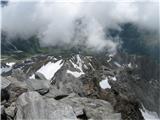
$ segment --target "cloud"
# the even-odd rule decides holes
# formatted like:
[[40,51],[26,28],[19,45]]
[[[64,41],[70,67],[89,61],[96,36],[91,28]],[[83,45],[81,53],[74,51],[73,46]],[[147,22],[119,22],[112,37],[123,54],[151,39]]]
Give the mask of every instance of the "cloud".
[[112,40],[112,38],[106,38],[105,33],[107,29],[112,28],[121,30],[120,24],[126,23],[130,22],[136,24],[142,28],[154,30],[158,30],[158,23],[159,11],[158,13],[159,4],[156,2],[103,2],[105,1],[97,2],[84,2],[83,0],[79,0],[76,2],[72,1],[68,2],[64,1],[58,2],[45,1],[43,0],[26,2],[26,1],[21,2],[19,1],[10,0],[8,6],[2,8],[2,29],[7,31],[9,37],[11,38],[19,36],[25,39],[29,38],[31,36],[36,34],[40,38],[41,46],[51,46],[69,44],[73,46],[79,45],[83,45],[87,48],[94,50],[98,50],[107,49],[112,52],[115,52],[117,47],[118,43]]

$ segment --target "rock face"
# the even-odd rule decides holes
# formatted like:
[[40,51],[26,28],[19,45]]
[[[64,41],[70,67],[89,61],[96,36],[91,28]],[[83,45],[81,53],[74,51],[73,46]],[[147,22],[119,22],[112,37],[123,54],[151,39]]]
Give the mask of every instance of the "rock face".
[[93,99],[83,97],[79,97],[69,96],[61,100],[63,103],[71,105],[73,107],[74,111],[79,118],[81,117],[79,116],[85,116],[88,118],[86,119],[101,120],[110,120],[108,119],[120,120],[121,118],[121,114],[117,113],[114,113],[113,109],[110,103],[107,102],[103,100]]
[[6,115],[12,118],[14,118],[17,111],[16,104],[14,101],[9,107],[5,109],[5,113],[8,114]]
[[8,87],[11,83],[10,81],[3,77],[1,77],[1,89],[4,89]]
[[[140,110],[144,107],[150,111],[154,111],[160,114],[159,107],[160,82],[159,81],[159,65],[155,63],[150,61],[146,58],[134,56],[130,56],[126,54],[119,54],[113,55],[103,54],[99,55],[85,56],[79,54],[75,55],[63,58],[64,57],[56,57],[44,55],[32,57],[32,58],[15,64],[12,68],[10,72],[6,74],[2,81],[1,96],[1,101],[4,101],[0,104],[4,107],[2,116],[11,119],[62,119],[72,119],[89,120],[87,119],[100,120],[113,119],[117,120],[121,119],[126,120],[143,120],[144,118]],[[41,67],[46,68],[45,65],[51,62],[54,64],[57,61],[62,61],[61,67],[55,72],[53,67],[52,71],[46,70],[50,72],[50,76],[53,76],[50,81],[46,79],[48,77],[45,73],[46,78],[44,76],[42,73],[36,73]],[[106,87],[101,87],[100,82],[105,79],[104,86]],[[14,107],[14,103],[16,103],[16,108]],[[35,78],[30,76],[34,75]],[[105,86],[107,84],[108,87]]]
[[75,113],[73,111],[72,107],[68,105],[64,104],[53,99],[44,99],[36,92],[27,92],[29,93],[25,93],[20,96],[17,101],[17,106],[18,110],[16,116],[16,120],[34,120],[38,119],[55,120],[63,120],[68,119],[73,120],[77,120]]
[[86,97],[79,97],[74,94],[72,94],[67,97],[63,98],[58,101],[54,99],[50,98],[44,98],[36,92],[26,92],[28,93],[23,93],[17,100],[16,105],[17,103],[17,109],[16,120],[20,120],[19,119],[23,120],[28,119],[33,120],[37,119],[58,120],[67,120],[65,119],[74,120],[83,119],[102,120],[110,120],[108,119],[120,120],[121,118],[121,114],[117,113],[114,113],[113,109],[110,103],[107,102],[102,100],[85,98]]
[[49,86],[50,82],[47,80],[43,80],[33,79],[29,79],[25,81],[27,85],[27,86],[30,90],[37,91],[41,94],[43,95],[47,93],[48,91],[49,93],[49,89],[50,85]]

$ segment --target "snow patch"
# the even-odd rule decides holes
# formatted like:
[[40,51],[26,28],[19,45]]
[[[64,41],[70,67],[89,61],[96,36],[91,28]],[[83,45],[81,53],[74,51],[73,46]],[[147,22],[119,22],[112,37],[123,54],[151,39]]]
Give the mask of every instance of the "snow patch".
[[11,67],[16,63],[14,62],[9,62],[11,63],[7,63],[5,64]]
[[109,76],[108,75],[109,79],[110,79],[114,81],[117,81],[117,78],[114,76],[115,77]]
[[102,89],[110,88],[108,89],[112,88],[111,87],[108,82],[108,78],[106,76],[105,80],[100,81],[100,83],[99,84]]
[[33,74],[33,75],[28,78],[32,79],[35,79],[35,74]]
[[2,67],[0,71],[0,74],[10,71],[12,67]]
[[132,68],[132,64],[130,62],[128,65],[129,68]]
[[[62,60],[60,60],[54,63],[50,62],[49,62],[45,65],[40,68],[37,72],[41,73],[49,80],[53,77],[58,70],[63,66]],[[29,78],[35,78],[35,76],[33,75]]]
[[[82,67],[84,63],[84,61],[82,61],[79,55],[76,55],[76,59],[77,59],[76,65],[72,60],[69,60],[73,66],[75,68],[79,70],[80,71],[73,71],[67,70],[67,74],[68,73],[72,75],[77,78],[81,76],[81,75],[86,73],[83,72],[83,67]],[[86,64],[85,66],[84,64],[85,68],[87,68]]]
[[147,110],[143,107],[143,111],[141,108],[140,110],[142,114],[142,116],[143,116],[145,120],[160,120],[160,118],[158,118],[158,116],[156,112],[152,112]]
[[7,66],[6,67],[2,67],[1,65],[0,74],[7,72],[11,70],[13,65],[16,63],[14,62],[9,62],[11,63],[6,63]]
[[66,70],[68,71],[66,72],[72,75],[77,78],[81,76],[81,75],[85,73],[81,72]]

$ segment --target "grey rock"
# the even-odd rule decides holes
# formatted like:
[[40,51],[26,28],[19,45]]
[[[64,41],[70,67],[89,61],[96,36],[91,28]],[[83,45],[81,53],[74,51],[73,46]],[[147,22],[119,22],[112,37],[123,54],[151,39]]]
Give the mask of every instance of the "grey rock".
[[107,101],[97,99],[93,99],[82,97],[75,97],[69,96],[65,98],[60,101],[63,102],[63,103],[71,105],[73,107],[74,111],[75,112],[77,116],[82,114],[82,112],[86,112],[84,113],[83,114],[86,114],[87,118],[89,118],[95,120],[108,120],[114,118],[114,120],[120,120],[121,118],[121,114],[119,113],[114,113],[114,111],[110,103],[106,102]]
[[83,92],[83,85],[81,81],[80,82],[79,78],[75,78],[74,76],[67,73],[68,68],[72,67],[70,66],[71,65],[67,63],[69,62],[65,62],[59,71],[58,70],[51,82],[53,84],[60,90],[65,94],[75,93],[79,94],[83,94],[84,90]]
[[11,82],[11,84],[13,84],[22,88],[26,88],[27,90],[27,84],[23,81],[19,81],[17,78],[9,76],[5,78]]
[[10,106],[5,109],[5,114],[6,112],[7,116],[9,116],[13,118],[15,116],[17,108],[16,110],[16,103],[14,101]]
[[10,81],[3,77],[1,77],[1,89],[4,89],[8,87],[11,83]]
[[51,98],[55,98],[59,96],[67,96],[69,94],[66,94],[60,90],[56,88],[57,87],[53,85],[49,88],[49,92],[46,94],[45,95],[46,97]]
[[12,72],[11,76],[15,78],[19,81],[23,81],[27,79],[26,73],[25,75],[24,72],[20,69],[13,69]]
[[7,118],[7,116],[5,112],[5,108],[4,105],[1,105],[0,108],[1,106],[0,110],[1,108],[1,114],[0,112],[1,116],[1,119],[4,120],[2,119],[6,120]]
[[9,101],[12,102],[16,101],[17,97],[28,90],[26,83],[24,81],[20,81],[13,77],[9,77],[11,76],[5,78],[11,82],[11,83],[9,87],[7,89],[8,92],[10,97]]
[[38,92],[42,95],[44,95],[48,93],[49,91],[49,89],[48,88],[45,88],[36,90]]
[[43,80],[47,80],[45,76],[41,73],[40,72],[36,72],[35,74],[35,78],[38,79]]
[[63,103],[57,101],[53,99],[43,99],[41,95],[38,94],[40,93],[34,92],[26,92],[28,93],[23,93],[18,99],[16,103],[17,105],[18,110],[16,116],[16,120],[36,120],[40,119],[53,120],[77,120],[75,113],[73,111],[72,107]]
[[25,81],[29,90],[33,90],[37,91],[41,94],[43,95],[44,94],[48,92],[49,92],[50,82],[46,80],[41,80],[33,79],[29,79]]

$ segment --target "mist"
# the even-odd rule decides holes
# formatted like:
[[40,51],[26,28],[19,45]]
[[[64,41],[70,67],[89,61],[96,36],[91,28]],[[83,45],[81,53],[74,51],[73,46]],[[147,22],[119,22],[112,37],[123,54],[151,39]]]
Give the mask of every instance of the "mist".
[[79,0],[76,2],[71,1],[69,2],[64,1],[58,2],[53,2],[49,1],[45,2],[44,0],[26,2],[26,1],[21,2],[19,1],[10,0],[7,6],[3,7],[2,10],[1,29],[7,32],[9,39],[14,38],[18,36],[26,40],[33,35],[37,35],[40,40],[40,45],[46,47],[46,46],[69,45],[74,46],[81,45],[85,47],[95,51],[99,51],[104,49],[108,49],[108,51],[112,52],[116,52],[116,50],[119,45],[119,40],[112,40],[115,38],[106,37],[106,32],[110,29],[114,29],[121,30],[120,25],[126,23],[132,23],[138,26],[143,29],[146,29],[154,31],[158,31],[159,27],[159,2],[137,2],[139,1],[131,2],[86,2]]

